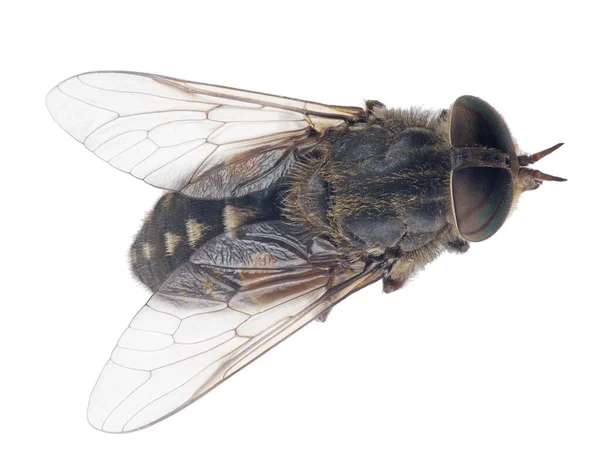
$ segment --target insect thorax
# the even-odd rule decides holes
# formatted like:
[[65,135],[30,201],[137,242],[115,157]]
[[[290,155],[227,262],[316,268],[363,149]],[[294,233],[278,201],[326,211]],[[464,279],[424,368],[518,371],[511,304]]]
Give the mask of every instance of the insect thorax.
[[449,180],[450,176],[450,150],[445,121],[441,114],[418,110],[394,111],[383,109],[371,116],[368,122],[338,131],[332,131],[314,151],[312,157],[298,166],[292,175],[293,181],[287,201],[287,216],[317,234],[327,235],[339,246],[370,255],[394,254],[399,255],[416,251],[433,243],[442,245],[455,238],[451,217]]

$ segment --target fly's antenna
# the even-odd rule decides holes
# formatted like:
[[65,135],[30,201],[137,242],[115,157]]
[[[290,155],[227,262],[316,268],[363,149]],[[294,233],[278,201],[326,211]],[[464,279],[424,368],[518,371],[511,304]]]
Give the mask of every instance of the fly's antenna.
[[567,181],[567,179],[547,174],[544,173],[538,170],[531,170],[531,175],[535,180],[542,181],[555,181],[562,182]]
[[528,155],[518,155],[518,159],[520,166],[526,166],[530,164],[534,163],[540,160],[555,151],[559,148],[565,144],[563,143],[559,143],[551,147],[536,153]]
[[535,163],[560,148],[565,143],[559,143],[551,147],[533,154],[528,155],[526,154],[518,156],[518,161],[520,166],[519,171],[519,177],[523,183],[524,190],[536,189],[545,181],[552,181],[563,182],[568,180],[564,178],[547,174],[535,169],[526,168],[525,166]]

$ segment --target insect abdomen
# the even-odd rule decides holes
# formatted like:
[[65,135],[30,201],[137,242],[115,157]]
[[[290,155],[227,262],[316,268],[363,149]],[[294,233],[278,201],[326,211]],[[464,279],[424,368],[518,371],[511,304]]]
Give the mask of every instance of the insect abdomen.
[[167,193],[160,198],[147,216],[130,249],[131,269],[137,279],[153,291],[156,291],[172,271],[190,258],[193,253],[201,244],[223,232],[230,231],[243,225],[279,218],[279,208],[275,199],[278,195],[276,191],[248,195],[240,199],[217,200],[206,200],[192,199],[177,193]]

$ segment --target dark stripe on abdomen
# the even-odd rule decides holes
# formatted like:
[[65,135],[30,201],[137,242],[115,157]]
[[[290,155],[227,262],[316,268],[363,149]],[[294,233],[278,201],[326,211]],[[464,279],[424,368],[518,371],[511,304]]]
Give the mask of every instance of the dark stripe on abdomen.
[[187,261],[198,247],[208,240],[225,231],[229,231],[243,225],[279,218],[279,191],[271,191],[258,193],[235,199],[221,200],[206,200],[192,199],[177,193],[167,193],[161,197],[147,217],[135,238],[130,250],[131,269],[137,279],[155,292],[173,270]]

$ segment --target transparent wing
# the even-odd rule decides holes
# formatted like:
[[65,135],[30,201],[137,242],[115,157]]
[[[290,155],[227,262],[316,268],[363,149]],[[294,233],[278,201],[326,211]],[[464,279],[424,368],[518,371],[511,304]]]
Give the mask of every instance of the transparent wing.
[[280,222],[269,222],[243,227],[215,238],[196,251],[189,262],[176,269],[136,316],[119,340],[91,395],[87,417],[94,427],[107,432],[129,432],[148,426],[180,410],[316,317],[323,311],[354,291],[381,278],[381,268],[359,262],[351,265],[344,265],[332,246],[319,239],[308,241],[296,234],[293,228]]
[[311,102],[180,80],[150,74],[119,72],[93,72],[72,77],[51,90],[46,99],[47,108],[58,124],[95,154],[115,167],[159,188],[180,191],[187,196],[212,199],[244,195],[269,185],[288,171],[294,149],[306,149],[318,142],[318,134],[326,129],[363,116],[363,108],[331,106]]

